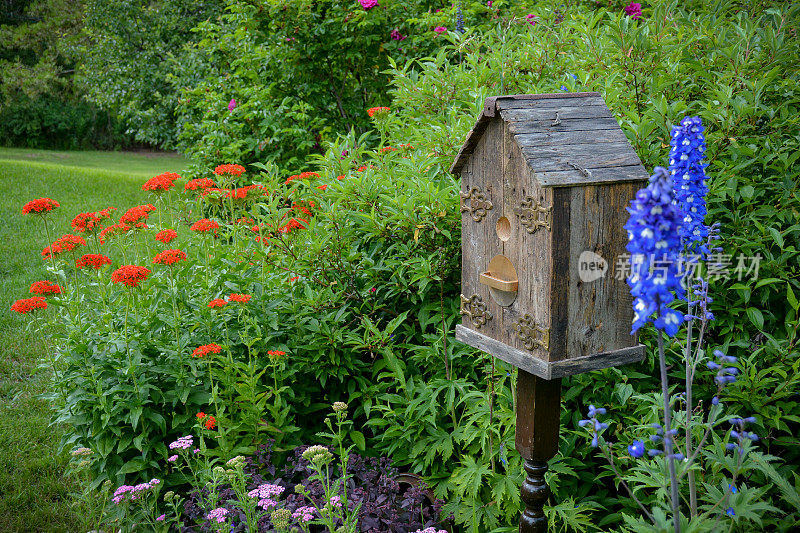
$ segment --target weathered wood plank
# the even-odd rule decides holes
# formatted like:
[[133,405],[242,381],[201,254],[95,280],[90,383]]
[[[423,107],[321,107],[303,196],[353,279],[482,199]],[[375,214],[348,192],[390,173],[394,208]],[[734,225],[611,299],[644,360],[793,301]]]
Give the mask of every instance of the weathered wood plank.
[[485,335],[457,324],[456,329],[456,340],[492,355],[520,369],[546,380],[554,379],[591,371],[617,366],[624,364],[641,361],[645,354],[643,344],[617,350],[570,359],[565,359],[553,362],[547,362],[523,351],[512,347]]
[[519,135],[533,133],[565,132],[574,131],[590,131],[614,129],[618,131],[619,125],[615,118],[597,118],[592,120],[580,119],[562,119],[559,125],[553,126],[554,119],[513,122],[509,123],[509,127],[512,132]]
[[544,147],[560,147],[569,145],[591,143],[610,143],[615,144],[628,143],[628,140],[624,133],[618,128],[613,129],[568,131],[551,131],[534,133],[520,134],[515,135],[515,139],[522,146],[529,146],[537,148]]
[[[569,245],[570,264],[566,272],[569,278],[568,290],[569,304],[569,331],[567,353],[573,358],[624,348],[636,344],[636,338],[630,335],[630,326],[633,316],[631,294],[623,275],[615,276],[615,264],[626,253],[627,233],[623,227],[629,216],[626,209],[641,183],[631,182],[570,188],[571,229]],[[605,264],[605,269],[592,267],[592,263],[598,267]]]
[[618,182],[640,182],[650,177],[642,165],[627,165],[613,167],[588,169],[587,175],[576,169],[557,171],[536,172],[534,177],[545,187],[569,187]]
[[614,118],[610,110],[604,105],[567,106],[555,108],[530,108],[501,110],[500,114],[503,119],[513,122],[538,121],[549,120],[556,123],[563,120],[572,119],[583,119]]
[[552,255],[550,277],[550,314],[551,318],[550,333],[550,348],[549,361],[558,361],[568,357],[567,351],[569,300],[569,245],[571,234],[571,207],[569,189],[557,188],[553,190],[552,220],[553,230],[550,236],[550,247]]
[[456,325],[456,339],[466,344],[490,354],[518,368],[545,379],[549,379],[549,363],[545,361],[476,331],[467,328],[461,325]]
[[573,168],[569,163],[571,162],[583,168],[599,168],[611,166],[619,166],[641,164],[638,156],[626,140],[618,143],[597,143],[587,142],[571,145],[567,148],[560,146],[539,146],[521,145],[520,147],[528,162],[534,171],[554,170],[561,170],[561,162],[565,163],[567,167],[565,170]]
[[499,110],[524,109],[546,109],[561,108],[567,106],[574,107],[588,105],[606,105],[601,96],[597,95],[587,95],[569,99],[561,98],[554,98],[533,100],[523,99],[498,99],[495,107]]
[[556,363],[551,363],[549,374],[554,378],[559,378],[568,376],[622,365],[642,361],[645,356],[645,352],[643,344],[603,353],[591,354],[591,355],[563,360]]

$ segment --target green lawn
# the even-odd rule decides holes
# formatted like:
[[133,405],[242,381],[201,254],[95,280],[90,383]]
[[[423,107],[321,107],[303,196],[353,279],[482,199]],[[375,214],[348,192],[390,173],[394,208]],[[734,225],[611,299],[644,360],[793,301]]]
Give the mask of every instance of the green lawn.
[[49,350],[41,332],[25,330],[29,319],[8,310],[15,300],[26,297],[31,282],[47,278],[39,252],[46,244],[41,221],[38,217],[21,215],[21,208],[27,201],[41,197],[51,197],[62,205],[49,218],[57,236],[71,232],[70,221],[78,213],[112,206],[122,210],[148,201],[140,186],[146,178],[167,171],[181,171],[188,163],[183,157],[167,154],[112,152],[62,152],[0,148],[0,251],[0,398],[0,531],[60,532],[86,532],[80,513],[70,507],[69,493],[77,488],[63,475],[68,456],[56,453],[61,433],[58,428],[49,425],[50,413],[46,402],[37,397],[48,390],[48,371],[38,367]]

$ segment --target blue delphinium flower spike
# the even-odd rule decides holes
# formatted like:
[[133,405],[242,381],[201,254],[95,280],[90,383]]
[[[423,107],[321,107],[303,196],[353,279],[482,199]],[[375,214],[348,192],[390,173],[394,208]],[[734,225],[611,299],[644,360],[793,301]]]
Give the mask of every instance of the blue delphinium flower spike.
[[681,212],[673,202],[674,196],[671,175],[662,167],[656,167],[647,187],[639,191],[628,209],[630,217],[625,226],[629,236],[628,250],[631,254],[631,273],[627,280],[634,298],[634,317],[632,333],[651,321],[656,328],[661,330],[673,337],[684,320],[684,314],[667,307],[677,297],[685,300],[685,290],[682,286],[679,261],[681,247],[678,229],[682,222]]
[[673,176],[675,192],[675,202],[681,210],[684,218],[680,228],[681,241],[690,253],[708,254],[709,250],[705,242],[709,229],[705,224],[707,187],[705,183],[705,170],[706,165],[703,161],[706,149],[703,124],[699,117],[685,117],[680,124],[673,128],[672,133],[669,169]]

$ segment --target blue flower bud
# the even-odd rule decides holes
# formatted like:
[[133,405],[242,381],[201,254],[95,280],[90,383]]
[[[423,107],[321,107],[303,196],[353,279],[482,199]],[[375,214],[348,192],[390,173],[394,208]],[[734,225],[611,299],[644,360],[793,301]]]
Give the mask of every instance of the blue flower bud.
[[751,416],[749,417],[744,418],[744,422],[749,423],[756,423],[757,421],[756,417]]
[[597,436],[594,436],[591,442],[591,446],[596,448],[597,446],[598,448],[598,440]]
[[645,449],[645,443],[641,440],[634,440],[632,444],[628,446],[628,451],[630,455],[634,458],[640,458],[644,455]]
[[734,485],[730,484],[729,483],[729,488],[732,493],[734,494],[738,492],[737,488]]
[[660,450],[654,449],[650,449],[649,451],[648,449],[648,454],[652,457],[654,457],[662,454],[663,452]]
[[730,516],[735,516],[736,514],[733,508],[729,507],[726,511],[726,514]]
[[591,420],[581,420],[577,423],[580,427],[584,427],[591,423]]
[[718,397],[716,396],[714,396],[711,401],[712,405],[717,406],[715,405],[719,405],[720,401]]

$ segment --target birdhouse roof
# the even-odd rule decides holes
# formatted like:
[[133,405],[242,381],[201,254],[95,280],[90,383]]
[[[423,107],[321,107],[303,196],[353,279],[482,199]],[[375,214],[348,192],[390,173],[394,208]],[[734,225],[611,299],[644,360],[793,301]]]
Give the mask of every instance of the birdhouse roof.
[[467,162],[491,121],[498,117],[506,122],[508,130],[513,136],[536,179],[544,187],[557,187],[646,180],[649,176],[619,125],[598,92],[537,94],[488,97],[483,110],[450,168],[451,173],[459,173]]

